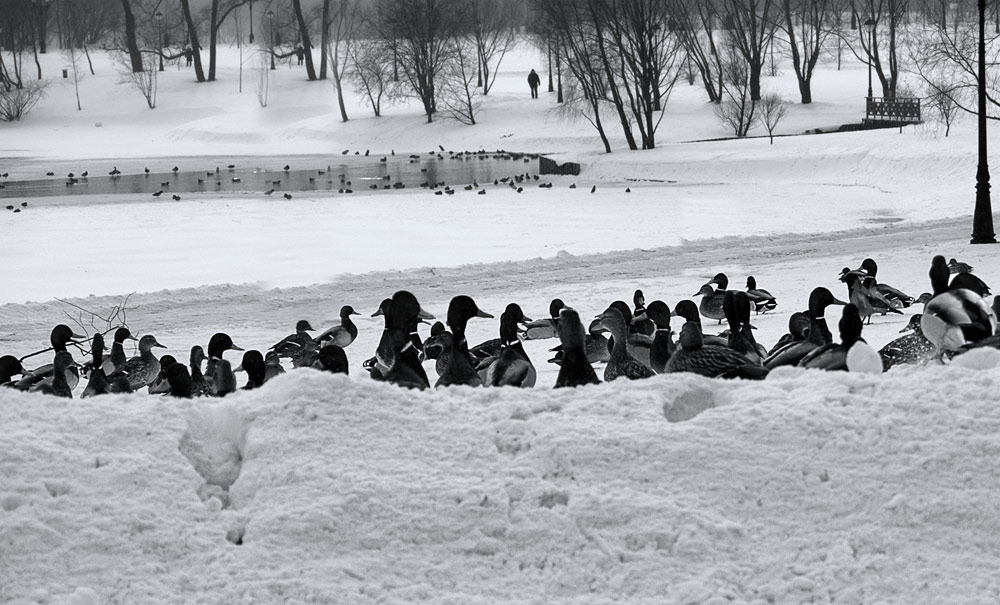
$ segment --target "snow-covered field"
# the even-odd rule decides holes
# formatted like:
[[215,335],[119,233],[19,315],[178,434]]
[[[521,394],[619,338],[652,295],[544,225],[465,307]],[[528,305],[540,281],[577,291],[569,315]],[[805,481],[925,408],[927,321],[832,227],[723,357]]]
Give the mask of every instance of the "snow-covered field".
[[[130,293],[128,319],[135,333],[153,333],[177,359],[221,329],[245,348],[267,349],[303,318],[323,330],[346,303],[361,311],[359,339],[348,348],[351,378],[296,372],[221,402],[180,402],[141,394],[71,401],[4,391],[0,397],[0,601],[16,603],[604,603],[996,603],[1000,598],[997,509],[1000,354],[990,350],[943,367],[906,368],[873,378],[783,369],[762,383],[718,382],[685,375],[554,392],[555,368],[544,363],[553,340],[525,343],[540,375],[535,391],[453,388],[419,394],[368,381],[359,364],[373,353],[383,324],[369,317],[381,299],[405,288],[441,319],[452,296],[467,293],[494,316],[515,301],[532,317],[545,317],[549,300],[558,296],[588,317],[637,289],[673,305],[722,270],[738,289],[749,274],[778,297],[778,312],[754,317],[759,342],[772,345],[818,284],[846,299],[839,272],[870,255],[880,263],[879,278],[915,295],[930,289],[926,271],[935,253],[969,262],[988,283],[1000,272],[997,247],[968,245],[974,196],[975,121],[964,119],[947,139],[933,124],[888,131],[687,143],[726,136],[697,88],[679,87],[670,100],[655,151],[602,153],[590,125],[561,117],[550,94],[532,102],[523,78],[542,60],[526,47],[510,57],[475,126],[425,121],[414,106],[394,106],[376,120],[352,97],[349,123],[340,123],[329,83],[307,83],[298,67],[273,71],[270,104],[260,109],[249,72],[238,94],[235,51],[223,52],[219,83],[195,85],[190,73],[171,66],[161,77],[157,110],[122,85],[105,57],[96,56],[98,75],[82,79],[79,113],[68,80],[55,80],[46,100],[21,124],[0,124],[0,168],[13,181],[76,172],[196,170],[225,164],[322,169],[345,149],[409,155],[438,148],[534,151],[583,163],[582,176],[547,178],[553,189],[493,187],[438,197],[424,190],[305,194],[281,201],[254,191],[155,200],[147,194],[32,199],[23,213],[0,212],[0,253],[5,269],[0,298],[0,354],[24,355],[46,347],[48,332],[78,306],[105,313]],[[778,132],[789,135],[859,120],[863,111],[864,65],[818,72],[813,107],[793,106]],[[864,335],[876,348],[895,337],[907,317],[876,317]],[[468,328],[472,343],[496,336],[496,322],[475,319]],[[789,72],[766,83],[794,100],[794,79]],[[62,59],[50,54],[46,73],[56,74]]]

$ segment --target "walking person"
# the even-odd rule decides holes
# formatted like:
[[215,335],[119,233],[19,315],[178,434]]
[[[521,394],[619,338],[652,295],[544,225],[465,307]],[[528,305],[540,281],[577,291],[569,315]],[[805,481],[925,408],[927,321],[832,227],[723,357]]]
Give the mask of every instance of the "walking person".
[[531,95],[533,99],[538,99],[538,88],[540,84],[540,77],[533,68],[529,74],[527,78],[528,83],[531,90]]

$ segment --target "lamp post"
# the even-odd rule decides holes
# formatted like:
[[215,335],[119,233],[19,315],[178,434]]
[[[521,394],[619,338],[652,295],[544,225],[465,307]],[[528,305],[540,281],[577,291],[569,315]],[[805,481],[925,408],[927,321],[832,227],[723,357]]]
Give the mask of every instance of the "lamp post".
[[992,215],[990,193],[990,177],[988,165],[987,150],[986,92],[985,11],[986,0],[978,0],[978,16],[979,20],[978,43],[978,80],[977,84],[978,98],[978,150],[979,154],[977,171],[976,200],[973,218],[973,230],[971,244],[977,244],[996,243]]
[[249,1],[249,41],[248,39],[250,45],[254,44],[255,40],[253,30],[253,0]]
[[163,46],[162,27],[163,13],[158,11],[155,15],[156,20],[158,25],[158,44],[159,66],[159,71],[164,71],[163,56]]
[[873,96],[872,77],[872,58],[874,50],[874,31],[877,23],[872,16],[869,16],[864,25],[869,37],[867,57],[868,75],[868,87],[867,96],[870,100]]
[[273,10],[268,10],[267,15],[269,19],[270,25],[270,51],[271,59],[270,70],[276,70],[274,55],[274,24],[275,14]]

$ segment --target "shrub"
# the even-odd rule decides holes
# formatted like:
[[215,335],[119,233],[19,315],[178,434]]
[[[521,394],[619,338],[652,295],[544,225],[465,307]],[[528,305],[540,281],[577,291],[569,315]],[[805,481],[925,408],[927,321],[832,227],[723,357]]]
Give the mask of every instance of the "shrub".
[[10,122],[19,120],[28,114],[43,97],[49,82],[42,80],[27,81],[21,88],[11,88],[7,90],[0,88],[0,121]]

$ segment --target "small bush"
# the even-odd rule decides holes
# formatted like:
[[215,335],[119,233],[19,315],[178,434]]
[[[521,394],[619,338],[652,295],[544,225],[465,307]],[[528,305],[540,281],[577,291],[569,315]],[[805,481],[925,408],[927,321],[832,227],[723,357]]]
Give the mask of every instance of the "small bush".
[[0,121],[9,122],[18,121],[29,113],[44,96],[48,82],[43,80],[28,81],[22,88],[12,88],[8,90],[0,89]]

